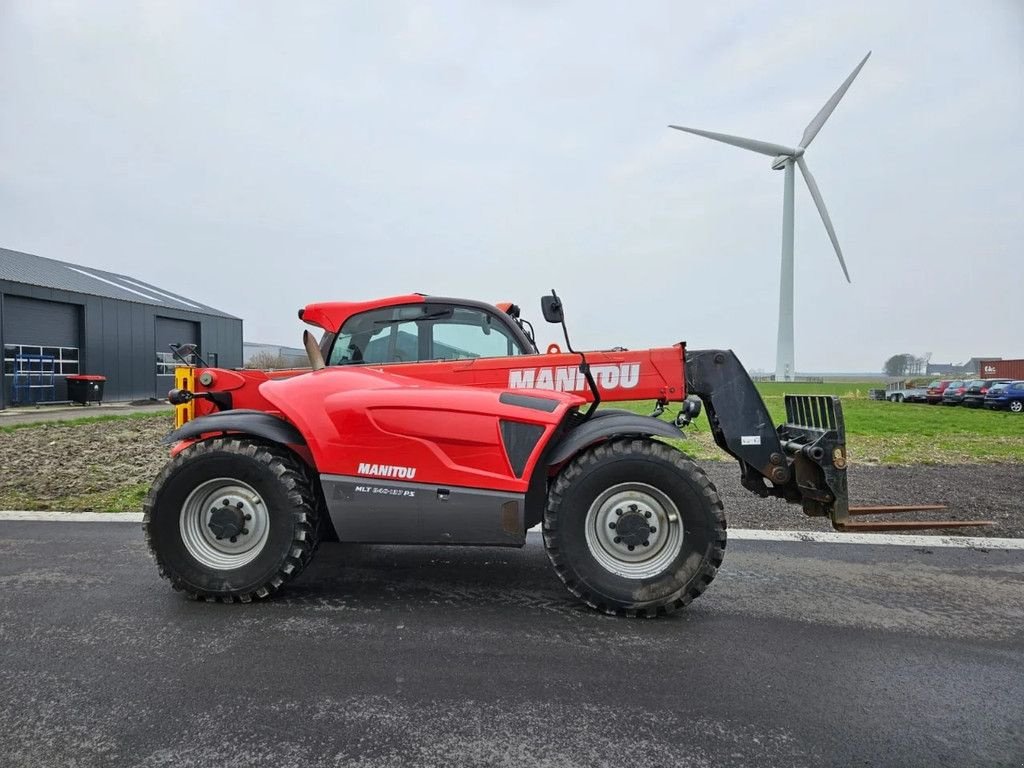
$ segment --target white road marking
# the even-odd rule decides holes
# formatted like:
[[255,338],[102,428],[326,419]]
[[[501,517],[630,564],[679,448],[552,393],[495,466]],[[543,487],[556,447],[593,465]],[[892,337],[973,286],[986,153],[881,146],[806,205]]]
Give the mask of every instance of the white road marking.
[[838,544],[857,544],[926,547],[950,547],[984,549],[1024,549],[1024,538],[1010,538],[925,535],[904,535],[869,533],[816,532],[808,531],[778,531],[747,529],[728,529],[728,539],[740,540],[785,541]]
[[[781,541],[790,542],[840,544],[855,544],[924,547],[950,547],[980,549],[1024,549],[1024,538],[998,538],[928,535],[908,535],[825,532],[786,530],[781,531],[737,528],[728,528],[727,535],[729,540]],[[541,533],[541,525],[536,525],[528,531]]]
[[[906,535],[801,531],[780,531],[732,528],[728,530],[728,539],[735,540],[775,541],[811,543],[876,545],[920,547],[948,547],[982,549],[1024,549],[1024,538],[998,538],[926,535]],[[112,522],[139,523],[143,521],[143,513],[116,513],[49,511],[0,511],[0,521]],[[537,525],[528,531],[540,534],[541,527]]]
[[141,523],[143,519],[143,513],[74,512],[58,511],[0,511],[0,521],[48,521],[71,522],[110,522]]

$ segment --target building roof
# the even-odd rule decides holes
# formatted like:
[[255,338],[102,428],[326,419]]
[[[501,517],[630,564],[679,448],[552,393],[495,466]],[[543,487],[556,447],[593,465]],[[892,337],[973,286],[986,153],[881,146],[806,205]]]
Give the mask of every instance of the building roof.
[[118,274],[12,250],[0,248],[0,280],[138,303],[235,319],[232,315],[133,278]]

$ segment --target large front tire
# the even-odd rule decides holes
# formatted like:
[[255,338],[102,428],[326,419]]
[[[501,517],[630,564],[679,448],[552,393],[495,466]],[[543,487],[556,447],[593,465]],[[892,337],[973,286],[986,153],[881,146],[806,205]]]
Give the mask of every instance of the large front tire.
[[161,573],[176,588],[197,599],[247,602],[269,596],[304,568],[318,545],[320,500],[312,473],[296,456],[282,447],[245,438],[219,438],[196,443],[175,456],[159,474],[144,504],[145,537]]
[[679,451],[663,443],[638,438],[607,442],[581,453],[560,472],[549,493],[543,529],[545,547],[554,568],[568,590],[592,608],[611,614],[654,617],[687,605],[708,587],[722,562],[726,543],[726,524],[723,507],[715,487],[700,468]]

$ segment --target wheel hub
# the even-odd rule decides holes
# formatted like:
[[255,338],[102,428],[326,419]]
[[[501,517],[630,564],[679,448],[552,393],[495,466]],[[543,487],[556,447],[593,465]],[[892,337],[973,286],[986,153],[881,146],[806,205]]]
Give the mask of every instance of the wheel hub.
[[269,536],[269,515],[265,502],[252,486],[231,478],[218,478],[207,481],[194,489],[183,505],[180,515],[179,526],[183,542],[190,555],[206,567],[224,570],[242,567],[258,556]]
[[626,546],[627,550],[639,546],[649,546],[651,534],[658,530],[649,523],[653,513],[649,510],[641,510],[637,504],[629,504],[626,510],[618,509],[614,510],[619,520],[609,522],[609,528],[615,531],[613,542]]
[[659,575],[675,558],[681,549],[684,532],[678,509],[672,500],[659,489],[646,483],[620,483],[607,489],[594,500],[587,514],[585,526],[587,546],[592,556],[606,569],[615,574],[629,578],[649,578]]
[[252,514],[245,511],[245,503],[239,500],[232,504],[230,499],[224,498],[221,506],[211,508],[208,526],[217,540],[227,539],[233,542],[241,535],[245,535],[249,533],[246,522],[252,519]]

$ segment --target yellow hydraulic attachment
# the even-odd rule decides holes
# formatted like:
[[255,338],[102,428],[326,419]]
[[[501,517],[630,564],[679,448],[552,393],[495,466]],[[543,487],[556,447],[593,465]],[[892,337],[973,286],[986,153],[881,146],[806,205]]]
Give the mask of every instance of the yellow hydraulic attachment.
[[[194,392],[195,378],[194,374],[195,370],[193,367],[185,366],[178,366],[175,370],[175,388],[184,391]],[[195,417],[195,408],[193,400],[175,406],[175,429],[179,428]]]

